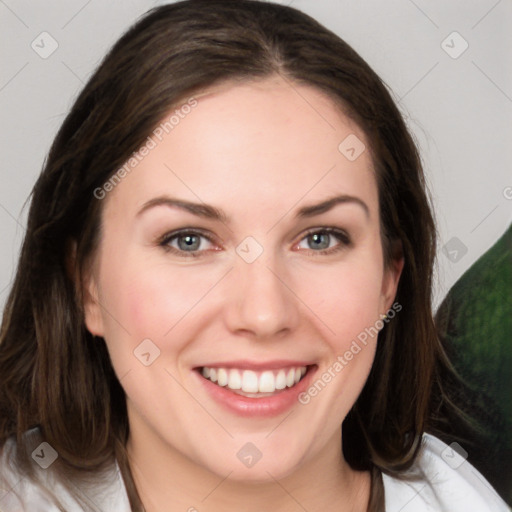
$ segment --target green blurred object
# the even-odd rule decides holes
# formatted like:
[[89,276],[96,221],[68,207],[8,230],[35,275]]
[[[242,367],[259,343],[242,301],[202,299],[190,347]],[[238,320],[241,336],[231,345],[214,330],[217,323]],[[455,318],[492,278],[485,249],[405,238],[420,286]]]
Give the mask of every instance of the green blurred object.
[[[451,289],[436,313],[436,322],[440,338],[454,367],[472,392],[470,404],[457,404],[470,414],[474,408],[481,433],[468,451],[468,459],[489,481],[507,502],[512,506],[512,267],[512,224],[497,243],[476,261],[462,276]],[[457,426],[453,431],[447,434],[456,434]]]

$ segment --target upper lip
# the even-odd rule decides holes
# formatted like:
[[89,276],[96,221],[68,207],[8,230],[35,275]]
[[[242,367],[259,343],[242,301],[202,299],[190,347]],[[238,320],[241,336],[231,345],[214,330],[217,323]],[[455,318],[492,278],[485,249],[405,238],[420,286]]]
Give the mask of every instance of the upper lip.
[[281,368],[310,366],[314,364],[313,362],[301,360],[273,360],[257,362],[258,361],[242,360],[225,361],[210,363],[206,363],[195,368],[201,368],[205,367],[212,368],[231,368],[253,370],[281,369]]

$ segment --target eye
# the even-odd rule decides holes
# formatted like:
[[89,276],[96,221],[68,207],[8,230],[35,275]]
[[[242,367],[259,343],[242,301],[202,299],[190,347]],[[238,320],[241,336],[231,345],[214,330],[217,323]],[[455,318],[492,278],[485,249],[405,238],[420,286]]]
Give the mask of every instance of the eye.
[[330,254],[341,250],[351,245],[351,240],[347,233],[342,230],[335,228],[322,228],[309,231],[305,237],[301,240],[297,246],[298,248],[311,250],[318,254]]
[[181,230],[176,232],[168,233],[158,242],[161,247],[180,256],[187,257],[191,256],[194,257],[200,256],[202,252],[210,249],[209,245],[213,245],[212,239],[199,231],[191,230]]
[[[165,250],[182,257],[200,257],[206,250],[211,250],[214,243],[211,237],[196,229],[184,229],[165,234],[158,242],[158,245],[164,248]],[[295,247],[312,251],[317,255],[330,254],[341,250],[352,244],[349,236],[345,231],[335,228],[317,228],[307,233]]]

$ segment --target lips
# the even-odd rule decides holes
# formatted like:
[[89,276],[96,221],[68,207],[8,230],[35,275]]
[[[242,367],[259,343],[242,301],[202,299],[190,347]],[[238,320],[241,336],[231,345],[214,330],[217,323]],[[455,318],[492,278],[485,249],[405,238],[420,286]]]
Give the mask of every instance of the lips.
[[274,417],[287,411],[298,404],[298,397],[310,384],[318,368],[317,364],[301,361],[279,361],[263,363],[256,363],[245,361],[233,362],[228,363],[210,364],[194,368],[193,374],[198,381],[199,386],[207,396],[224,409],[239,416],[251,418],[258,417]]

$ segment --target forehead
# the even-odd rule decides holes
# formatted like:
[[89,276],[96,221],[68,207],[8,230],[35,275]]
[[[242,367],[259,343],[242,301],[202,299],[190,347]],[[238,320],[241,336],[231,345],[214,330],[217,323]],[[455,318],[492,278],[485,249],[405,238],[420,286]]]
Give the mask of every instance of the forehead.
[[109,195],[108,202],[120,208],[132,211],[157,195],[168,194],[196,202],[200,200],[221,207],[225,211],[238,205],[261,209],[289,209],[303,200],[308,203],[339,193],[358,195],[373,209],[377,200],[376,184],[368,144],[364,134],[328,96],[315,88],[274,77],[262,81],[239,84],[225,83],[196,95],[191,107],[176,107],[166,115],[148,138],[151,147]]

